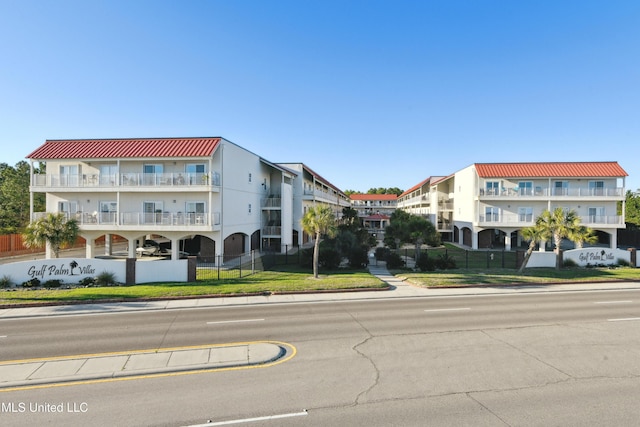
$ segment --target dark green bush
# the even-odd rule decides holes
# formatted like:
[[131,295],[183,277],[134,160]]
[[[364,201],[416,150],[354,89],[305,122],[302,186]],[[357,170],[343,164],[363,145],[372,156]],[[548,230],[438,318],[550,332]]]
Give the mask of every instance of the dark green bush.
[[339,268],[341,262],[341,258],[340,253],[336,250],[332,248],[328,247],[322,247],[321,245],[319,253],[319,266],[330,270]]
[[12,287],[13,283],[13,282],[9,276],[6,275],[1,278],[0,279],[0,288],[2,288],[4,289]]
[[21,286],[25,288],[31,288],[40,286],[41,282],[40,280],[36,278],[33,278],[21,284]]
[[390,252],[389,248],[383,247],[377,247],[375,251],[375,257],[377,261],[386,261],[387,258],[390,253]]
[[386,258],[386,263],[388,268],[392,269],[396,269],[403,268],[406,264],[405,262],[400,255],[394,252],[390,252]]
[[95,278],[93,277],[86,277],[82,279],[78,282],[79,286],[82,286],[87,287],[95,284]]
[[45,281],[42,285],[43,287],[48,288],[58,288],[62,286],[63,284],[63,282],[61,280],[57,279],[52,279]]
[[98,286],[112,286],[117,285],[117,282],[116,282],[114,273],[108,272],[104,272],[100,273],[95,279],[95,284]]
[[356,269],[366,268],[369,263],[368,252],[368,248],[363,246],[358,248],[357,247],[352,249],[349,255],[349,267]]
[[416,262],[416,266],[419,270],[423,272],[426,271],[435,271],[436,269],[436,264],[435,260],[431,257],[430,257],[425,253],[424,252]]
[[435,261],[435,265],[437,269],[443,270],[452,269],[456,269],[457,267],[456,261],[453,257],[446,253],[444,254],[439,255]]

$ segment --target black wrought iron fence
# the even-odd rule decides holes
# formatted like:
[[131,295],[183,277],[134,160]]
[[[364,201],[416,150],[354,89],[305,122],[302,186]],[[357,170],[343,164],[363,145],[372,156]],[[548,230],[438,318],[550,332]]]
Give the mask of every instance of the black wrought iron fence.
[[[497,269],[501,268],[514,269],[518,267],[518,259],[517,252],[513,251],[497,250],[468,250],[460,248],[423,248],[420,252],[420,257],[425,257],[433,259],[434,261],[442,258],[453,259],[456,268],[473,269]],[[405,262],[405,266],[412,268],[416,266],[416,258],[415,249],[411,248],[403,248],[390,251],[397,254]]]
[[256,273],[270,269],[277,265],[296,264],[300,263],[301,252],[297,246],[288,248],[282,253],[271,251],[259,251],[255,250],[248,253],[236,254],[224,254],[197,260],[196,275],[197,280],[215,280],[239,278],[246,277]]

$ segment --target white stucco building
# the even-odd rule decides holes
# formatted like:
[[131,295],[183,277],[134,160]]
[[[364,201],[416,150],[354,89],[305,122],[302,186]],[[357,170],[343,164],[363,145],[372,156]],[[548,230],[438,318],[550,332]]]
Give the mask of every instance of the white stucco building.
[[[160,236],[170,242],[172,260],[186,252],[206,260],[222,254],[236,255],[254,249],[273,248],[279,250],[303,243],[299,222],[309,203],[325,203],[335,206],[337,212],[348,203],[346,195],[302,164],[277,165],[221,137],[193,138],[96,139],[88,140],[49,140],[27,156],[33,166],[30,193],[46,193],[46,212],[62,212],[79,222],[82,237],[86,240],[86,257],[95,257],[96,239],[105,237],[106,251],[110,250],[111,237],[116,235],[127,240],[128,257],[135,257],[145,239],[151,236]],[[35,164],[46,165],[46,174],[33,174]],[[45,213],[30,212],[33,220]]]
[[[401,195],[398,200],[398,208],[426,217],[435,224],[445,240],[456,242],[474,249],[481,248],[502,247],[508,250],[522,244],[520,229],[533,225],[535,218],[545,210],[553,210],[559,207],[569,210],[573,209],[581,218],[583,224],[595,230],[601,243],[613,248],[617,247],[617,230],[624,227],[625,178],[627,174],[617,162],[539,162],[535,163],[476,163],[445,177],[429,178]],[[622,211],[618,212],[618,203],[622,203]]]

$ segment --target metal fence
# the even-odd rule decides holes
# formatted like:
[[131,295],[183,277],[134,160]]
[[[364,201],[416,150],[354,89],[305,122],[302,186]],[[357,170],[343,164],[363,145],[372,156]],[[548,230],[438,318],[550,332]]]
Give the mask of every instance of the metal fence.
[[290,247],[285,247],[285,251],[281,253],[272,251],[259,251],[255,250],[248,253],[233,255],[228,254],[222,255],[218,255],[205,261],[198,260],[196,269],[196,274],[197,280],[220,280],[246,277],[272,268],[277,265],[299,265],[301,261],[302,251],[297,245]]
[[[499,269],[501,268],[514,269],[519,267],[518,254],[516,251],[495,250],[468,250],[460,248],[453,249],[445,248],[434,248],[424,249],[420,250],[420,256],[436,259],[443,256],[455,259],[456,268],[473,269]],[[396,253],[404,260],[407,267],[413,268],[415,265],[415,249],[404,248],[391,251]]]

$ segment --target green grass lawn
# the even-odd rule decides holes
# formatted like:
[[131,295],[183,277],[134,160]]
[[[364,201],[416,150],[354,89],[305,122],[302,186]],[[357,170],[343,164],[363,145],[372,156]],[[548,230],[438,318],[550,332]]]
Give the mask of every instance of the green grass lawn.
[[423,287],[439,287],[481,285],[528,284],[563,283],[594,281],[618,281],[631,280],[640,281],[640,269],[624,267],[610,269],[604,268],[565,268],[559,271],[552,268],[539,268],[527,269],[524,274],[517,274],[516,269],[464,269],[430,272],[412,272],[394,271],[393,273],[408,280],[412,284]]
[[386,288],[386,284],[366,271],[343,270],[321,273],[319,279],[314,279],[308,270],[304,270],[291,266],[283,266],[277,271],[266,271],[242,278],[218,280],[199,280],[195,283],[158,283],[130,286],[94,287],[67,289],[46,289],[24,290],[19,288],[15,290],[0,292],[0,306],[40,303],[65,303],[111,301],[132,301],[140,299],[155,299],[185,297],[199,297],[215,295],[237,295],[315,291],[334,291],[365,288]]
[[[319,279],[314,279],[310,271],[293,265],[279,265],[274,270],[261,272],[246,277],[217,280],[206,280],[200,279],[194,283],[159,283],[129,286],[97,287],[66,289],[38,289],[30,290],[19,288],[14,290],[0,291],[0,305],[5,307],[20,304],[59,304],[84,302],[125,301],[188,297],[225,296],[256,294],[335,291],[361,289],[382,289],[388,287],[385,283],[365,271],[339,270],[321,273]],[[518,275],[515,269],[488,268],[475,268],[428,272],[392,271],[392,273],[404,278],[415,286],[431,287],[480,285],[485,286],[511,284],[540,284],[566,282],[640,280],[640,268],[610,268],[566,268],[559,271],[545,268],[527,269],[525,275]]]

